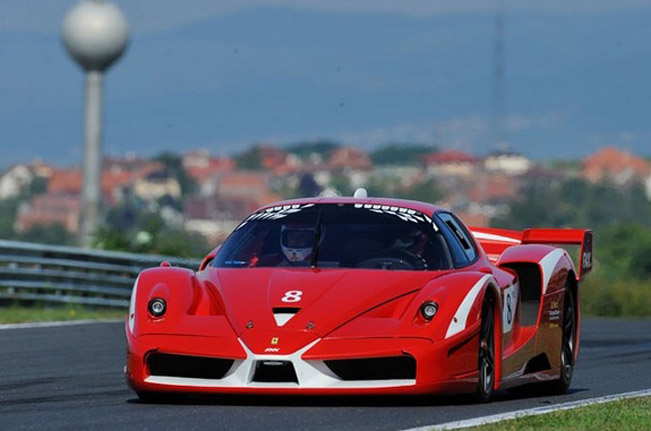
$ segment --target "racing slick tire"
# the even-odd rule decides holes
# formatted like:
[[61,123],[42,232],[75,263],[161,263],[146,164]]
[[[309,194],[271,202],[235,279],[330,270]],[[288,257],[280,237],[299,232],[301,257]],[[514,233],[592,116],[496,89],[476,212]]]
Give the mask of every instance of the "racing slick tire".
[[557,379],[547,384],[547,388],[550,393],[557,394],[566,394],[570,386],[574,369],[574,361],[576,346],[577,317],[574,296],[569,286],[569,281],[565,288],[562,322],[562,338],[561,361],[560,377]]
[[483,403],[488,402],[493,395],[495,382],[495,333],[493,296],[487,295],[482,306],[481,319],[481,324],[479,336],[478,369],[479,374],[478,385],[475,395],[476,400]]

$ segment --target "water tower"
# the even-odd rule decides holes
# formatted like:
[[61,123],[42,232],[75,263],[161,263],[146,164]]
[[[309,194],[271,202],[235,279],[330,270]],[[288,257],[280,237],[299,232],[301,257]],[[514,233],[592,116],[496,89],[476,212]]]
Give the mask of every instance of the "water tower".
[[86,72],[85,142],[84,149],[81,231],[81,241],[84,246],[90,246],[94,232],[98,226],[102,194],[101,187],[102,153],[102,86],[103,74],[123,53],[127,45],[129,33],[127,21],[124,15],[114,4],[100,0],[82,0],[71,9],[64,18],[62,29],[62,37],[68,52]]

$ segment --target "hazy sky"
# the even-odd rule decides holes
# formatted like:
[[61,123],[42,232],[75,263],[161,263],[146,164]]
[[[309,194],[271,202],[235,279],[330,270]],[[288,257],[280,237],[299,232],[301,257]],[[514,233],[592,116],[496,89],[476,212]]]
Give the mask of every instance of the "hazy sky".
[[[206,147],[218,154],[231,154],[258,140],[280,143],[324,137],[367,148],[393,140],[430,143],[481,153],[494,149],[491,131],[495,3],[491,1],[377,0],[280,0],[276,1],[154,0],[115,0],[129,20],[133,34],[126,56],[107,73],[105,108],[105,152],[120,155],[132,150],[141,154]],[[651,1],[543,0],[506,2],[505,75],[508,138],[512,148],[534,158],[580,157],[603,145],[615,145],[651,157]],[[39,156],[59,164],[79,163],[82,145],[83,74],[64,51],[60,39],[60,22],[75,0],[0,0],[0,167]]]

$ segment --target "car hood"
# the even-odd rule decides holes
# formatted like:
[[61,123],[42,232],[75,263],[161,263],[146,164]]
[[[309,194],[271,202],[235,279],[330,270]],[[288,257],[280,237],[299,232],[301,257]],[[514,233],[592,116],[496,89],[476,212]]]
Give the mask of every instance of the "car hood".
[[436,271],[400,271],[349,269],[269,268],[235,269],[212,268],[209,278],[215,281],[214,287],[220,295],[224,311],[236,333],[252,351],[259,353],[271,351],[281,353],[292,352],[329,333],[368,310],[388,301],[418,290],[443,273]]

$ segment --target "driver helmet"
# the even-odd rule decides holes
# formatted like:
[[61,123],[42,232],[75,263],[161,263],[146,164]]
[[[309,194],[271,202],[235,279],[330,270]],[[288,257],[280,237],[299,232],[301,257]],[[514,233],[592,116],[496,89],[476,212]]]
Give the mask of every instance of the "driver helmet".
[[406,234],[399,238],[395,241],[394,246],[399,248],[408,249],[412,248],[422,243],[427,237],[426,233],[415,227]]
[[[282,225],[280,239],[280,243],[282,251],[286,259],[291,262],[301,262],[306,260],[311,255],[316,234],[316,227],[308,224],[294,224],[292,225]],[[324,231],[322,227],[320,242],[324,239]]]

